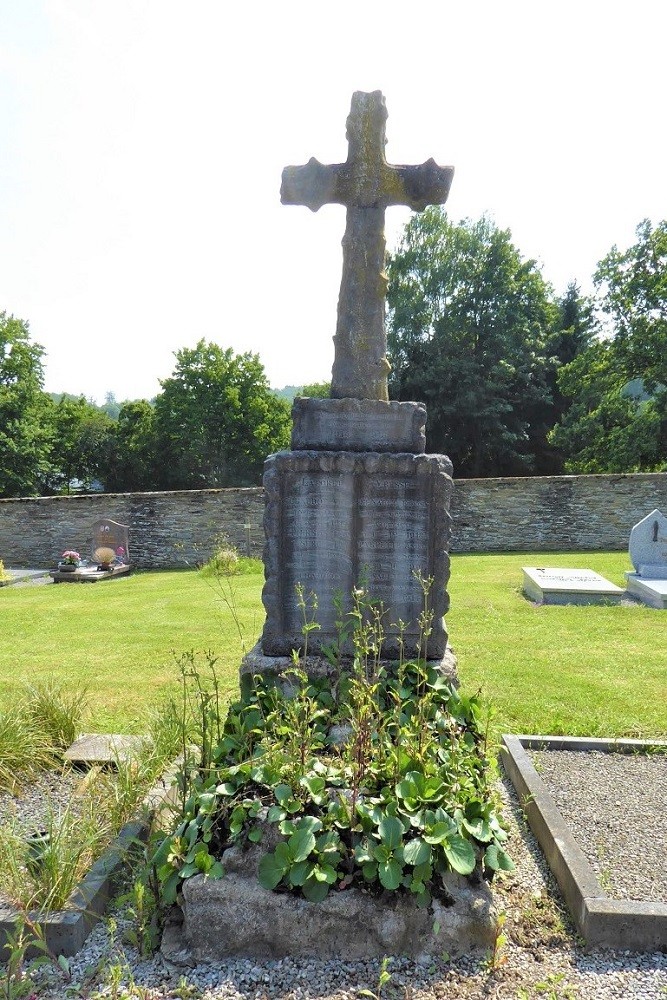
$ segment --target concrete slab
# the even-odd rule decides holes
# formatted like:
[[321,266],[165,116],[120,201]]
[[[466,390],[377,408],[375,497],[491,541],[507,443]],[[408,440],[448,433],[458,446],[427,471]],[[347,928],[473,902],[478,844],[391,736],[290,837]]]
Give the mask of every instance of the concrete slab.
[[667,610],[667,579],[658,579],[643,577],[636,573],[626,572],[627,592],[649,606],[661,610]]
[[523,591],[529,599],[544,604],[566,605],[570,604],[581,605],[620,603],[625,594],[622,588],[615,585],[599,574],[589,569],[576,569],[549,567],[523,567]]
[[666,741],[615,740],[529,735],[502,735],[501,761],[516,790],[530,826],[546,857],[579,932],[589,946],[641,951],[667,950],[667,903],[609,899],[602,889],[593,871],[556,806],[544,782],[535,769],[527,750],[568,750],[634,753],[667,746]]
[[104,765],[114,765],[120,760],[125,760],[137,754],[146,738],[141,736],[114,734],[83,734],[63,753],[64,759],[75,765],[83,766]]

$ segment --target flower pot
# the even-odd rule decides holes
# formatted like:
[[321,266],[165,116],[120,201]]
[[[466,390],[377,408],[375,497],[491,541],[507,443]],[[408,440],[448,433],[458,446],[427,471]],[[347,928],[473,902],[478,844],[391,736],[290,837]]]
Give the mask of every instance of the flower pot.
[[68,563],[59,563],[58,568],[59,572],[73,572],[77,570],[78,566],[74,564]]

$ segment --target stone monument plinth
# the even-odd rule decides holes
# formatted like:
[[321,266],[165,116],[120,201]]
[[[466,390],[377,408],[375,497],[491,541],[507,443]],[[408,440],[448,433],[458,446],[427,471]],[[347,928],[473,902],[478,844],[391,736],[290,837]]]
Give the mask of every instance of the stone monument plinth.
[[634,567],[634,572],[625,572],[627,592],[649,606],[661,610],[667,610],[667,518],[660,510],[655,509],[632,528],[629,541],[629,554]]

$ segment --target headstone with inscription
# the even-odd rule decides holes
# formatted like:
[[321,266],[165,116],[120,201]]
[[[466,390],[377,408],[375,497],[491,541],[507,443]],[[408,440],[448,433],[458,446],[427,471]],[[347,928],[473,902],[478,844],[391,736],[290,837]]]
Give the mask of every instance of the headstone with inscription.
[[626,573],[626,583],[628,592],[649,606],[661,609],[667,609],[667,518],[660,510],[656,509],[632,527],[629,543],[629,553],[635,571]]
[[[442,658],[448,645],[443,616],[447,609],[449,514],[453,470],[447,456],[425,454],[425,407],[419,402],[388,402],[384,300],[386,291],[384,209],[400,203],[418,210],[446,200],[453,175],[452,167],[439,167],[431,160],[417,167],[389,165],[384,156],[386,108],[382,93],[354,93],[347,129],[349,148],[346,162],[325,166],[313,158],[306,165],[284,169],[281,193],[282,203],[306,205],[315,211],[328,201],[347,206],[347,225],[343,242],[343,272],[338,308],[331,399],[296,399],[293,411],[292,451],[271,455],[265,464],[265,586],[262,594],[267,616],[260,647],[265,657],[283,657],[304,646],[303,619],[296,601],[297,584],[318,600],[314,616],[321,628],[309,634],[308,649],[314,653],[337,639],[335,599],[338,594],[349,608],[353,589],[360,586],[385,607],[383,653],[389,659],[399,657],[401,620],[405,654]],[[434,618],[426,649],[420,646],[419,617],[424,607],[424,590],[419,578],[432,580],[428,601]]]

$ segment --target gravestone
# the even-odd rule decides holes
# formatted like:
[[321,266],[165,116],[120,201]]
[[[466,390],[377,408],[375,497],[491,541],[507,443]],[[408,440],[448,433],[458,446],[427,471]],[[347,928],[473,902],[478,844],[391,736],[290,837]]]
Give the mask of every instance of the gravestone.
[[656,509],[632,527],[629,542],[629,553],[635,571],[625,573],[628,593],[650,606],[659,609],[667,609],[667,519],[660,510]]
[[583,605],[619,603],[624,596],[624,591],[601,575],[589,569],[523,567],[523,590],[528,598],[541,604],[564,605]]
[[129,564],[130,560],[129,547],[129,534],[127,526],[108,518],[104,518],[94,522],[93,527],[92,553],[94,558],[97,550],[107,548],[112,549],[115,555],[125,564]]
[[[384,302],[386,294],[384,216],[386,206],[402,204],[417,210],[446,200],[454,173],[451,167],[438,167],[432,159],[419,166],[388,165],[384,152],[387,111],[382,93],[354,93],[347,123],[348,155],[345,163],[323,165],[313,158],[305,165],[284,168],[281,193],[283,204],[304,205],[316,212],[325,202],[346,205],[347,221],[343,244],[343,272],[338,306],[331,399],[296,399],[293,410],[292,450],[270,456],[265,465],[265,582],[263,599],[267,617],[260,645],[263,656],[281,657],[303,647],[302,623],[294,589],[300,583],[306,596],[316,594],[318,631],[309,633],[308,649],[315,654],[337,638],[334,598],[340,593],[349,608],[353,588],[360,586],[386,609],[384,655],[390,659],[400,656],[399,619],[406,624],[404,652],[409,655],[421,654],[418,622],[425,600],[419,577],[432,580],[429,600],[434,620],[426,651],[430,658],[443,658],[448,644],[444,621],[447,604],[449,517],[452,466],[446,456],[425,454],[426,410],[422,403],[388,401]],[[258,669],[257,647],[246,664],[246,669]]]

